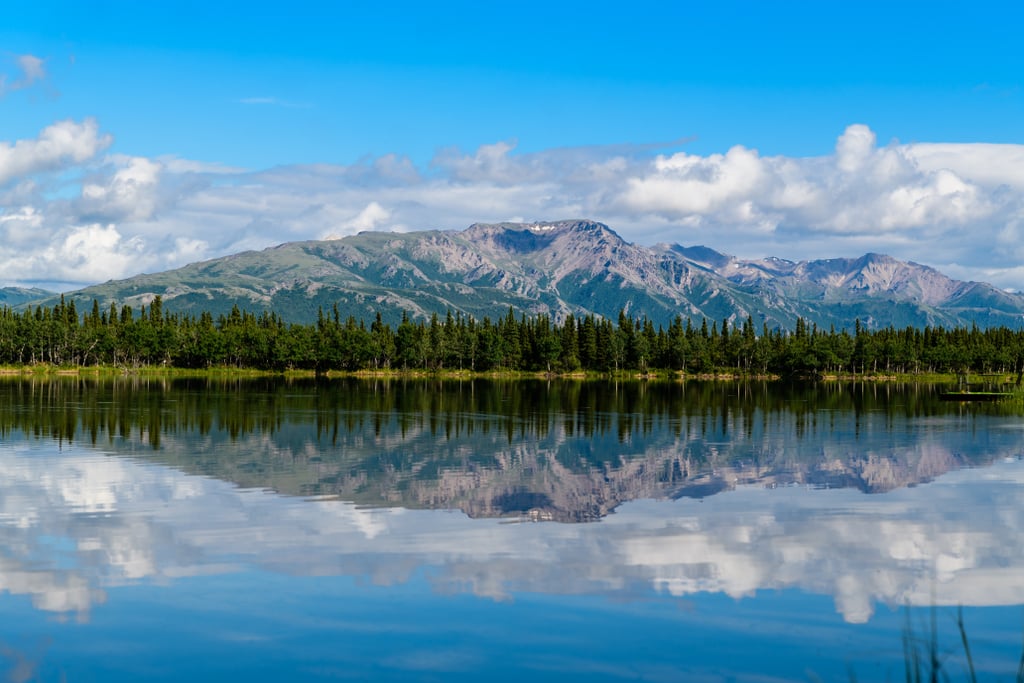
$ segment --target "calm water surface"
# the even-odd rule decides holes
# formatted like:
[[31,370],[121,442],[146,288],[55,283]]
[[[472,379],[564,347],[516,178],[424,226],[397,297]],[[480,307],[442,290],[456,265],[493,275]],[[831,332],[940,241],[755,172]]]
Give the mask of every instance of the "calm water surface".
[[923,653],[934,621],[940,660],[951,681],[969,680],[955,616],[960,605],[980,679],[1013,681],[1020,661],[1024,628],[1024,422],[1019,406],[945,404],[926,386],[559,382],[490,382],[51,380],[0,380],[0,674],[13,681],[294,680],[478,681],[483,680],[904,681],[906,642]]

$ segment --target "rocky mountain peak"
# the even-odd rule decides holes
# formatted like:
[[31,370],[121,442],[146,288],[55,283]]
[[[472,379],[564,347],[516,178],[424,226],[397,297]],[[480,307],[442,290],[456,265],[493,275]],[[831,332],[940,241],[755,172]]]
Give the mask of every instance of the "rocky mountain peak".
[[630,245],[605,224],[590,220],[576,219],[547,222],[518,223],[510,222],[491,224],[478,223],[457,234],[477,247],[494,254],[522,258],[540,256],[546,261],[570,254],[579,254],[585,252],[595,253]]
[[676,244],[674,245],[665,245],[668,250],[698,265],[704,266],[710,269],[715,270],[724,268],[736,259],[731,256],[717,251],[709,247],[702,245],[687,247]]
[[504,222],[491,224],[483,223],[476,223],[459,233],[468,238],[489,237],[503,234],[514,233],[520,233],[552,237],[558,236],[575,235],[591,238],[601,235],[614,237],[621,240],[621,237],[605,224],[587,219],[572,219],[566,220],[522,223],[516,222]]

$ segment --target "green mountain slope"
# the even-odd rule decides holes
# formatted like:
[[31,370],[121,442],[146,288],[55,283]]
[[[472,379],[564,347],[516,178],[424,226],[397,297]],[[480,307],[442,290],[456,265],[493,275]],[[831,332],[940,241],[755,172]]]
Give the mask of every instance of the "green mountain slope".
[[940,325],[1021,326],[1024,316],[1024,298],[980,283],[960,283],[924,266],[872,253],[856,259],[798,262],[770,259],[746,262],[704,247],[642,246],[628,243],[604,224],[583,220],[527,224],[476,224],[465,230],[399,233],[367,232],[337,240],[298,242],[198,263],[175,270],[104,283],[65,295],[81,309],[96,299],[104,309],[112,303],[140,308],[160,295],[167,311],[228,313],[234,305],[251,311],[272,310],[291,322],[309,322],[337,305],[340,315],[371,320],[379,310],[387,322],[398,322],[403,312],[418,318],[457,310],[477,318],[504,316],[511,307],[517,314],[562,316],[589,314],[615,318],[620,310],[665,324],[674,317],[743,320],[750,316],[757,326],[792,328],[798,316],[823,327],[851,328],[858,317],[867,327]]

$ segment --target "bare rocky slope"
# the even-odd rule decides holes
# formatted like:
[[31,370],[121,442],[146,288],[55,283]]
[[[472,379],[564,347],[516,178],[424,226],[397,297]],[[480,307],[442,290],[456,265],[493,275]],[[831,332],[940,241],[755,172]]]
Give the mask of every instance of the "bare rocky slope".
[[[664,324],[677,315],[698,319],[744,321],[749,315],[757,326],[791,328],[799,316],[822,327],[851,328],[857,318],[867,327],[943,325],[1018,326],[1024,325],[1024,297],[981,283],[956,281],[927,266],[875,254],[852,258],[795,262],[774,258],[743,260],[706,248],[663,244],[650,247],[629,243],[604,224],[583,219],[544,223],[474,224],[464,231],[368,232],[336,240],[297,242],[194,264],[175,270],[105,283],[65,295],[80,307],[97,299],[102,307],[127,304],[137,308],[160,294],[166,311],[227,313],[234,305],[250,311],[273,310],[290,322],[312,322],[320,309],[328,310],[337,305],[342,315],[370,320],[379,310],[389,322],[397,322],[404,311],[417,319],[456,310],[480,319],[505,315],[510,307],[518,314],[578,315],[593,314],[614,319],[620,310]],[[32,303],[53,303],[53,297]]]

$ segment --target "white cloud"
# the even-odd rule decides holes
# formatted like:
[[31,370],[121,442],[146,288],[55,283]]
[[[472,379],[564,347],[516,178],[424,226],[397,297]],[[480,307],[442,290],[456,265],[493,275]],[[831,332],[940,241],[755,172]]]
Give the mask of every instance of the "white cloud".
[[[146,254],[146,243],[139,237],[124,238],[115,226],[92,224],[72,227],[55,232],[44,243],[43,248],[29,253],[18,245],[6,244],[0,247],[0,271],[15,281],[48,281],[74,283],[94,283],[140,271],[145,264],[154,260]],[[30,214],[23,214],[29,219],[35,218]]]
[[723,155],[719,154],[703,157],[681,153],[668,157],[660,157],[654,161],[652,172],[641,178],[630,178],[623,198],[627,206],[638,212],[664,213],[674,215],[709,214],[722,211],[732,211],[755,196],[769,190],[766,186],[769,170],[755,151],[736,146]]
[[860,124],[850,125],[838,140],[836,146],[836,165],[841,172],[848,173],[855,173],[861,170],[874,154],[876,146],[876,135],[866,126]]
[[222,164],[183,159],[171,156],[161,156],[156,159],[159,163],[171,173],[180,174],[197,173],[212,174],[232,174],[243,173],[246,169],[239,167],[235,167]]
[[138,238],[124,239],[115,226],[111,225],[103,226],[95,224],[70,228],[62,241],[50,246],[44,253],[44,258],[59,268],[63,278],[69,280],[76,277],[80,280],[93,281],[101,281],[109,278],[111,273],[123,273],[137,266],[138,259],[144,248],[144,243]]
[[22,248],[30,249],[38,242],[39,231],[43,224],[43,215],[30,206],[26,206],[15,211],[0,216],[0,235],[3,243],[9,247],[15,245]]
[[82,211],[89,214],[102,216],[110,220],[147,220],[152,217],[157,207],[159,197],[157,191],[162,167],[160,163],[141,157],[133,157],[118,161],[119,168],[111,177],[102,182],[85,182],[82,186]]
[[523,165],[515,163],[509,156],[516,146],[514,142],[501,141],[496,143],[479,147],[475,154],[466,155],[457,149],[442,150],[433,161],[434,165],[445,170],[455,181],[485,181],[501,183],[520,181],[528,175]]
[[943,144],[923,143],[908,146],[908,154],[920,169],[930,172],[949,170],[982,185],[993,187],[1005,186],[1018,190],[1024,189],[1024,145],[979,143],[971,144]]
[[17,62],[23,73],[22,81],[26,87],[37,81],[44,79],[46,75],[44,67],[44,60],[32,55],[26,54],[18,57]]
[[201,260],[208,251],[209,245],[206,241],[199,239],[179,237],[174,240],[174,248],[169,256],[172,263],[189,263]]
[[10,82],[6,74],[0,74],[0,97],[11,91],[23,90],[46,78],[45,60],[30,54],[17,55],[14,60],[20,75]]
[[[93,121],[54,123],[34,139],[0,144],[1,224],[15,238],[30,215],[37,241],[7,243],[6,252],[45,269],[44,245],[63,240],[68,226],[111,225],[136,254],[131,261],[110,260],[104,278],[127,276],[145,268],[168,269],[187,262],[291,241],[344,235],[363,230],[461,229],[476,221],[589,217],[606,222],[629,240],[647,244],[663,241],[705,245],[743,257],[827,258],[876,251],[938,267],[951,266],[956,275],[1021,290],[1024,213],[1024,146],[1016,145],[877,142],[875,132],[861,124],[851,125],[837,137],[833,153],[816,157],[765,156],[740,144],[720,154],[698,155],[683,150],[652,156],[654,150],[646,146],[584,147],[517,153],[514,142],[501,141],[470,152],[443,149],[425,169],[400,155],[390,154],[349,165],[282,166],[258,172],[182,159],[112,156],[99,161],[96,156],[112,142]],[[26,274],[23,267],[4,276],[54,281],[52,271]]]
[[371,201],[366,207],[355,216],[344,222],[340,225],[341,231],[329,233],[324,239],[338,239],[343,236],[362,231],[379,229],[387,225],[393,213],[375,201]]
[[42,130],[35,140],[19,140],[14,143],[0,142],[0,186],[37,173],[55,171],[81,164],[92,159],[98,153],[110,145],[113,139],[108,135],[100,133],[97,122],[91,118],[80,123],[70,120],[55,123]]
[[724,155],[695,156],[684,153],[659,157],[639,173],[626,178],[621,198],[625,220],[637,223],[646,215],[666,226],[664,231],[672,241],[698,241],[726,251],[737,250],[729,235],[743,236],[740,256],[776,255],[798,258],[858,255],[855,249],[893,252],[893,256],[938,265],[955,262],[979,268],[1013,267],[1020,254],[993,253],[992,245],[1000,239],[1011,239],[1024,214],[1024,205],[1018,193],[1006,191],[1023,183],[1024,148],[1016,145],[877,145],[874,133],[864,125],[852,125],[837,140],[834,155],[813,158],[761,157],[756,151],[737,146]]
[[996,207],[983,199],[978,187],[951,169],[922,170],[914,162],[907,147],[897,146],[877,148],[874,135],[865,125],[851,125],[837,141],[834,155],[826,158],[802,159],[760,156],[756,151],[737,146],[724,155],[697,156],[681,153],[668,157],[658,157],[644,174],[629,179],[623,197],[624,205],[637,214],[654,213],[671,220],[697,219],[699,224],[738,227],[749,225],[792,228],[813,233],[884,234],[888,232],[920,228],[940,230],[965,226],[969,221],[988,217]]

